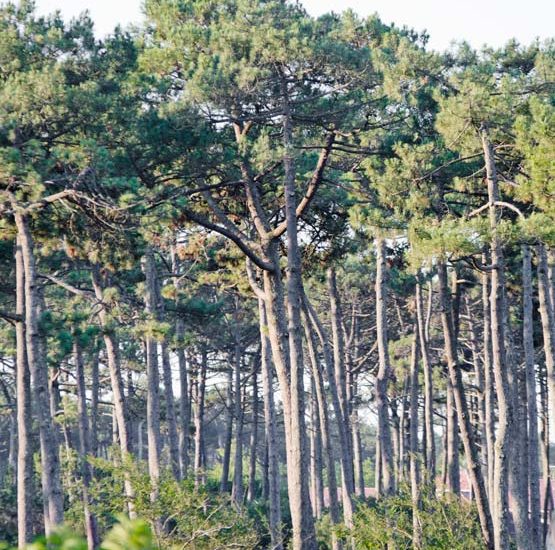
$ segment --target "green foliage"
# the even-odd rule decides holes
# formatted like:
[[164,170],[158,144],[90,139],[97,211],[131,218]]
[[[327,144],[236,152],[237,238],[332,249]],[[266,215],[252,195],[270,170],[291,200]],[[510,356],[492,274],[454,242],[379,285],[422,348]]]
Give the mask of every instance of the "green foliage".
[[[226,547],[231,543],[240,548],[254,548],[260,536],[253,521],[245,511],[239,513],[232,505],[228,496],[219,494],[208,487],[195,489],[193,481],[187,480],[180,482],[173,479],[169,473],[163,475],[159,485],[159,495],[155,502],[151,501],[152,486],[144,464],[136,463],[128,459],[123,468],[103,459],[94,459],[94,464],[97,475],[91,487],[93,509],[100,522],[101,526],[105,528],[111,524],[114,517],[119,517],[126,504],[122,498],[124,471],[129,473],[135,494],[134,509],[138,516],[142,518],[152,527],[158,526],[162,517],[163,530],[155,530],[156,543],[164,548],[177,544],[200,550]],[[116,534],[126,533],[125,524],[116,527],[111,536],[115,540]],[[114,550],[121,547],[112,545],[105,550]],[[142,546],[124,546],[133,549],[143,549]],[[137,530],[137,538],[141,531]],[[148,550],[151,546],[143,546]]]
[[[130,520],[124,516],[120,516],[118,521],[108,533],[105,538],[100,547],[101,550],[154,550],[159,547],[154,543],[152,532],[148,524],[143,520],[138,519],[134,520]],[[47,537],[41,537],[27,547],[30,550],[87,550],[87,543],[84,538],[77,534],[71,529],[66,527],[60,529]]]
[[[422,508],[419,513],[419,520],[422,531],[422,548],[429,550],[482,550],[486,547],[482,543],[480,528],[475,507],[469,503],[446,496],[437,498],[431,495],[423,495]],[[399,550],[409,550],[413,548],[412,525],[413,505],[409,494],[405,489],[398,496],[386,498],[368,505],[359,507],[355,516],[354,537],[357,549],[378,550],[394,547]]]

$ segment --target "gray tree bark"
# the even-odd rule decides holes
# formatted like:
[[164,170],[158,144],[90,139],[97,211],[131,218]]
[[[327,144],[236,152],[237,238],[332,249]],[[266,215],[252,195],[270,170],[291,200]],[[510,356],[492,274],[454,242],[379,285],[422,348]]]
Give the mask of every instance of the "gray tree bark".
[[31,395],[30,376],[26,350],[25,317],[25,270],[20,239],[17,236],[15,252],[16,278],[16,313],[18,317],[15,328],[16,334],[16,383],[17,435],[17,508],[18,548],[23,549],[31,539],[33,522],[32,512],[33,470],[32,451],[30,442],[32,413],[31,408]]
[[289,92],[286,78],[282,75],[281,84],[283,116],[282,121],[284,154],[283,159],[287,254],[287,302],[290,363],[290,410],[291,414],[290,433],[290,464],[288,464],[288,483],[293,532],[292,541],[294,550],[315,550],[317,546],[308,488],[308,453],[304,409],[303,364],[301,309],[301,292],[302,288],[301,269],[301,260],[297,232],[296,195],[295,191],[296,183],[295,153],[293,139],[293,123],[289,101]]
[[80,334],[74,334],[73,352],[76,370],[78,406],[79,455],[80,463],[80,474],[82,486],[82,495],[84,511],[85,527],[88,550],[93,550],[99,545],[99,537],[96,518],[91,509],[90,495],[89,490],[93,475],[92,467],[89,461],[90,451],[90,429],[87,408],[85,375],[84,370],[84,365],[81,347],[79,341]]
[[[158,499],[159,490],[161,443],[160,420],[160,403],[159,392],[160,382],[158,362],[158,344],[151,334],[147,334],[145,339],[146,349],[147,389],[147,434],[148,456],[148,468],[151,484],[151,501]],[[158,312],[157,301],[158,296],[155,260],[153,250],[148,247],[142,260],[142,266],[145,277],[145,311],[151,323],[156,321]]]
[[387,274],[385,252],[385,240],[381,237],[376,237],[376,281],[375,285],[376,299],[376,315],[379,367],[376,379],[376,404],[378,411],[378,431],[380,444],[381,464],[381,476],[383,480],[383,491],[386,495],[395,492],[395,485],[393,451],[389,417],[388,384],[390,373],[388,342],[387,313],[387,284],[386,280]]
[[62,523],[64,515],[63,502],[63,496],[61,484],[59,451],[55,428],[50,411],[47,364],[41,349],[38,318],[40,313],[37,292],[36,270],[33,239],[29,227],[27,215],[16,210],[15,217],[24,270],[25,304],[25,332],[27,360],[31,376],[33,400],[35,404],[38,418],[41,457],[42,479],[42,486],[44,502],[44,517],[45,531],[48,535],[54,527]]
[[[121,459],[125,461],[126,457],[131,453],[130,434],[127,407],[124,391],[119,350],[119,346],[104,299],[104,287],[99,266],[93,264],[91,273],[93,286],[96,298],[100,305],[98,315],[103,332],[103,336],[110,377],[110,383],[113,396],[114,409],[113,413],[116,423],[119,443],[121,451]],[[133,502],[134,493],[129,474],[125,473],[124,488],[129,514],[131,518],[135,517]]]
[[436,457],[433,415],[434,411],[433,396],[434,392],[433,385],[433,368],[430,361],[428,341],[426,333],[422,294],[422,285],[418,276],[416,287],[417,327],[424,374],[424,420],[426,469],[428,478],[433,491],[435,488],[436,466]]
[[523,306],[523,342],[525,361],[527,408],[528,434],[528,475],[530,502],[530,522],[529,545],[530,550],[534,548],[541,548],[542,544],[541,530],[540,487],[539,454],[538,418],[535,366],[535,360],[533,334],[533,291],[531,253],[529,245],[523,245],[522,249],[523,257],[522,278]]
[[454,339],[454,332],[450,310],[450,296],[447,277],[447,269],[444,263],[438,263],[438,270],[441,318],[444,335],[446,357],[448,366],[449,376],[453,390],[463,445],[467,464],[478,511],[483,538],[488,549],[493,548],[494,542],[493,525],[477,450],[475,443],[463,384],[461,371],[458,363],[456,343]]
[[269,513],[269,524],[272,549],[283,550],[283,539],[281,527],[280,490],[279,458],[278,454],[276,416],[272,382],[273,378],[270,343],[268,337],[266,311],[263,299],[259,298],[258,303],[261,349],[261,366],[265,429],[266,433],[266,446],[268,458],[268,491]]

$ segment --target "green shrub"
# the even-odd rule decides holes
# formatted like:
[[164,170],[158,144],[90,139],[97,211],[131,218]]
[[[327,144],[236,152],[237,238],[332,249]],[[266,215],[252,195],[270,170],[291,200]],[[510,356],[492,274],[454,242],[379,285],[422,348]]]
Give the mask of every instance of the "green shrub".
[[[485,550],[475,505],[449,496],[435,497],[430,494],[423,494],[419,517],[422,533],[422,547],[428,550]],[[393,548],[397,550],[413,550],[413,508],[410,494],[405,490],[398,495],[365,505],[359,505],[354,520],[354,537],[357,549],[378,550]]]

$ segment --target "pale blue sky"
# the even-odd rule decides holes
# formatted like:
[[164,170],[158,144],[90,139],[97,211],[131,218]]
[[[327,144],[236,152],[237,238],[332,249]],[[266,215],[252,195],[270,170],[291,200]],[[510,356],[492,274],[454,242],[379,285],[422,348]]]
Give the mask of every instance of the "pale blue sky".
[[[393,22],[399,26],[406,25],[417,30],[427,30],[430,35],[430,46],[439,49],[447,48],[452,40],[468,40],[475,48],[487,43],[497,47],[514,37],[523,43],[528,43],[537,37],[546,38],[555,37],[555,0],[335,0],[304,0],[303,5],[314,15],[333,10],[338,12],[350,7],[363,16],[377,12],[385,23]],[[47,13],[58,9],[68,18],[88,9],[100,35],[108,34],[117,23],[124,25],[141,21],[141,0],[36,0],[39,13]]]

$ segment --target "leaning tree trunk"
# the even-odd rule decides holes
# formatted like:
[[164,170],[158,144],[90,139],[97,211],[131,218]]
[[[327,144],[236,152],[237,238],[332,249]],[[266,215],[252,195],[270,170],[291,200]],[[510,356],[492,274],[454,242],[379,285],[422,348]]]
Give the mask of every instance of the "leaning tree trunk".
[[15,249],[16,281],[16,367],[17,448],[17,507],[18,549],[24,549],[31,538],[33,521],[32,514],[33,470],[32,450],[30,441],[32,413],[31,408],[31,399],[30,376],[26,350],[25,319],[25,274],[21,242],[18,236]]
[[490,549],[494,546],[493,526],[480,463],[478,453],[475,442],[462,379],[462,375],[458,361],[450,308],[450,297],[447,279],[447,269],[444,263],[438,263],[438,270],[441,319],[444,334],[445,352],[448,365],[449,376],[453,390],[458,417],[460,430],[467,464],[478,511],[482,533],[486,547]]
[[376,316],[379,365],[376,381],[376,404],[378,412],[378,429],[380,448],[381,476],[383,480],[383,493],[392,494],[395,490],[393,452],[389,418],[388,410],[389,406],[388,397],[388,382],[390,374],[387,319],[387,276],[385,250],[385,240],[379,236],[376,240],[376,281],[375,285],[376,299]]
[[[108,306],[104,300],[104,290],[99,265],[92,265],[92,281],[96,298],[100,305],[98,314],[103,333],[104,342],[110,376],[110,381],[113,398],[114,416],[116,423],[122,460],[125,461],[131,451],[129,422],[123,384],[119,351],[119,344],[112,326],[112,321],[108,312]],[[124,479],[124,490],[129,514],[132,519],[135,515],[133,502],[134,493],[129,474],[126,473]]]
[[45,530],[48,535],[54,527],[62,523],[64,514],[63,505],[63,496],[61,484],[59,451],[55,428],[50,412],[48,385],[48,373],[46,359],[42,352],[40,344],[39,321],[39,305],[38,301],[34,245],[29,226],[27,215],[16,210],[15,217],[24,269],[25,309],[25,334],[27,359],[33,384],[32,392],[38,418],[41,456],[42,484],[44,503],[44,518]]
[[[329,392],[331,396],[334,415],[337,425],[340,444],[341,471],[344,478],[347,479],[349,474],[345,473],[352,469],[352,463],[348,441],[349,434],[348,434],[340,412],[341,408],[338,392],[335,380],[333,359],[325,329],[312,306],[304,294],[304,301],[306,324],[310,322],[313,326],[317,334],[322,347],[324,363],[326,370]],[[348,527],[352,527],[353,509],[352,493],[348,491],[342,491],[342,495],[343,511],[345,522]],[[321,423],[323,427],[323,422],[321,417]]]

